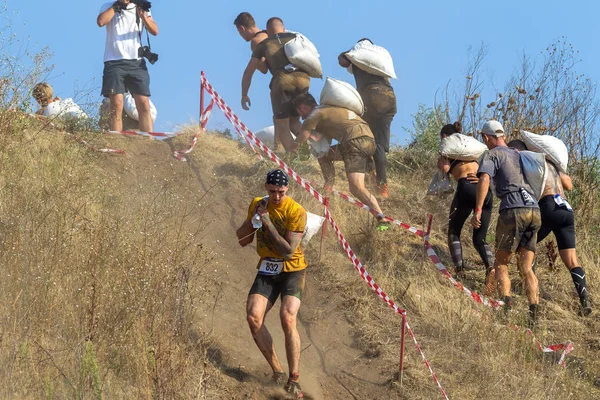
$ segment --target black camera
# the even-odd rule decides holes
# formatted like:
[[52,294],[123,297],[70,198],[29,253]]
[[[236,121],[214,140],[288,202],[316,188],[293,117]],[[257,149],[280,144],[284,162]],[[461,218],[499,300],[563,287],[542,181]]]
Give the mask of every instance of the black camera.
[[159,55],[155,53],[152,52],[149,46],[140,46],[138,50],[138,57],[143,57],[147,59],[152,65],[157,61],[158,61]]
[[150,2],[146,0],[131,0],[130,3],[134,4],[138,7],[147,12],[150,10],[151,6],[151,2]]

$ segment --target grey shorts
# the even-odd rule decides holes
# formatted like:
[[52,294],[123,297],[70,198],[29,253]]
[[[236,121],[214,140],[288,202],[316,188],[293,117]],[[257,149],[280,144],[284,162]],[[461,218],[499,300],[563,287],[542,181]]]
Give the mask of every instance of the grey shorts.
[[150,77],[147,69],[145,59],[139,60],[120,60],[108,61],[104,63],[103,79],[102,84],[102,95],[105,97],[115,94],[123,94],[127,92],[145,96],[150,96]]
[[505,209],[500,212],[496,230],[496,250],[501,250],[507,252],[515,252],[518,248],[523,247],[533,252],[536,252],[537,233],[541,226],[541,217],[539,208],[514,208],[510,209]]

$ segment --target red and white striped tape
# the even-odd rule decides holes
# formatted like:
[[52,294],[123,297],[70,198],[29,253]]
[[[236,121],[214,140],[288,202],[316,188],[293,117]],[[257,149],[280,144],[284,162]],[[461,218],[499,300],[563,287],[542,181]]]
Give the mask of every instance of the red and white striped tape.
[[[222,110],[226,117],[246,140],[247,143],[254,142],[258,148],[262,151],[294,180],[317,200],[326,206],[326,200],[318,191],[311,186],[309,182],[300,176],[263,143],[247,128],[218,94],[202,73],[202,82],[203,86],[215,101],[218,107]],[[331,215],[327,206],[325,207],[325,216],[334,230],[347,255],[363,280],[375,291],[377,295],[397,313],[405,315],[405,311],[398,307],[381,288],[368,273],[351,248]],[[436,384],[446,399],[448,398],[434,372],[417,342],[413,332],[407,324],[407,328],[424,362]],[[406,227],[410,228],[407,224]]]
[[329,222],[333,229],[344,250],[363,280],[376,292],[376,294],[398,314],[405,314],[405,311],[397,306],[373,279],[366,270],[349,245],[330,213],[328,208],[325,208],[325,217]]
[[497,309],[503,306],[505,304],[501,301],[487,298],[477,293],[472,291],[454,279],[450,273],[442,263],[434,250],[429,242],[428,235],[425,238],[425,247],[427,254],[429,258],[440,272],[456,287],[462,291],[476,302],[492,308]]
[[406,327],[415,345],[431,375],[435,383],[439,389],[446,400],[449,400],[448,396],[437,378],[430,364],[426,358],[420,346],[417,341],[414,333],[406,321]]
[[[487,306],[495,310],[501,308],[505,302],[487,298],[474,292],[463,286],[460,282],[456,281],[442,263],[429,241],[429,238],[433,216],[430,213],[428,223],[428,228],[424,236],[425,246],[428,257],[433,262],[436,267],[454,286],[458,288],[474,301]],[[565,343],[545,346],[535,337],[530,329],[525,329],[525,333],[531,336],[534,342],[539,350],[546,353],[563,351],[559,364],[565,367],[565,358],[573,349],[573,344],[569,341]],[[525,328],[511,324],[507,325],[515,331],[519,331]]]
[[[345,200],[350,203],[355,205],[367,211],[376,216],[378,216],[378,213],[370,207],[348,195],[344,193],[334,189],[330,191],[335,195]],[[424,233],[423,231],[417,228],[407,224],[388,216],[383,215],[383,220],[390,222],[399,226],[413,233],[418,236],[423,237]]]
[[181,134],[180,132],[171,133],[155,132],[145,132],[128,130],[120,131],[112,130],[107,131],[113,134],[118,134],[126,136],[140,136],[149,137],[153,139],[160,140],[164,140],[172,138],[177,136]]
[[512,324],[508,324],[509,328],[516,332],[524,331],[528,335],[532,338],[532,340],[538,349],[539,350],[545,353],[557,353],[562,351],[560,359],[558,360],[558,364],[562,366],[566,366],[566,357],[574,348],[573,344],[570,340],[564,343],[556,344],[545,346],[535,337],[531,329],[526,328],[516,325]]
[[200,122],[200,129],[196,133],[193,139],[191,144],[188,149],[181,151],[175,151],[173,154],[174,157],[181,161],[187,161],[185,155],[193,151],[198,141],[199,137],[201,133],[205,132],[208,121],[211,115],[214,104],[214,98],[209,104],[206,109],[203,113],[202,119]]

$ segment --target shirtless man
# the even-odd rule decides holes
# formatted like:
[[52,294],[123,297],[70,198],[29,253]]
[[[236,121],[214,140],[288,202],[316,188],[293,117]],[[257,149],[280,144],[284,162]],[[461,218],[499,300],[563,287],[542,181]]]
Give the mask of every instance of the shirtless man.
[[254,72],[259,68],[262,59],[264,59],[272,75],[271,81],[269,86],[272,106],[275,131],[275,150],[279,150],[279,144],[283,145],[284,149],[290,153],[293,142],[292,132],[297,136],[301,126],[298,114],[293,105],[294,100],[298,95],[308,92],[310,84],[310,78],[307,73],[299,70],[289,69],[290,63],[284,51],[285,44],[294,39],[297,35],[286,31],[282,20],[276,16],[268,20],[267,25],[268,38],[259,43],[253,53],[252,57],[247,66],[242,79],[242,95],[241,102],[243,110],[248,110],[251,103],[248,93],[250,88]]
[[[259,43],[268,37],[266,30],[261,30],[257,27],[253,16],[247,12],[243,12],[238,15],[234,21],[234,23],[240,35],[246,42],[250,42],[251,51],[254,52]],[[261,73],[265,74],[269,71],[267,65],[263,57],[257,68]]]
[[[573,186],[569,176],[558,169],[551,161],[547,161],[548,176],[544,190],[539,202],[542,223],[537,238],[538,243],[544,239],[552,232],[556,239],[561,259],[569,271],[580,301],[579,315],[588,316],[592,311],[589,299],[585,271],[580,265],[576,253],[575,221],[573,210],[565,198],[565,190],[570,191]],[[508,146],[519,150],[527,150],[525,143],[520,140],[509,141]]]

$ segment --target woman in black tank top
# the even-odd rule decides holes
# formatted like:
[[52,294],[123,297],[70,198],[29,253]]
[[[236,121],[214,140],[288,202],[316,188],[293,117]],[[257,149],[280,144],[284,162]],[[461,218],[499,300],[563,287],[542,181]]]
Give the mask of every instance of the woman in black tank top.
[[[475,207],[477,186],[475,177],[471,178],[472,174],[466,174],[470,177],[460,176],[464,174],[464,170],[460,175],[452,174],[457,181],[456,193],[451,204],[447,237],[448,245],[457,274],[462,275],[465,269],[460,238],[464,223]],[[489,191],[485,200],[481,218],[481,228],[474,229],[472,238],[473,244],[483,261],[486,271],[486,277],[493,268],[494,258],[491,248],[485,240],[491,219],[493,200],[493,195]],[[441,155],[438,161],[438,168],[444,172],[451,174],[457,167],[472,163],[478,164],[474,161],[465,161],[449,159]],[[439,134],[442,139],[456,133],[461,133],[462,127],[460,122],[443,126]]]

